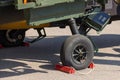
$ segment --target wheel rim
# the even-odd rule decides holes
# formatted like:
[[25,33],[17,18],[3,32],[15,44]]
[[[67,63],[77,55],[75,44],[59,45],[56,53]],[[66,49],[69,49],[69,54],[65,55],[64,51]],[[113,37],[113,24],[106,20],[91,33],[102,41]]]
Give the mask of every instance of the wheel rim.
[[73,61],[77,64],[81,64],[85,62],[87,58],[87,52],[88,52],[84,46],[82,45],[77,45],[74,49],[73,53],[72,54]]
[[13,30],[8,30],[6,33],[6,37],[8,41],[14,43],[19,40],[22,40],[23,36],[21,34],[17,34],[17,31]]

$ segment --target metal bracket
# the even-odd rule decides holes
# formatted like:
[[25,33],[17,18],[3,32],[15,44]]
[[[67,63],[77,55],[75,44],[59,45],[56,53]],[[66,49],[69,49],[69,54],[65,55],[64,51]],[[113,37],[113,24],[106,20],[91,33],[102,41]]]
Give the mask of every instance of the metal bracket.
[[45,36],[46,38],[46,33],[44,28],[38,28],[36,29],[38,33],[38,37],[32,40],[26,42],[33,43],[44,38]]

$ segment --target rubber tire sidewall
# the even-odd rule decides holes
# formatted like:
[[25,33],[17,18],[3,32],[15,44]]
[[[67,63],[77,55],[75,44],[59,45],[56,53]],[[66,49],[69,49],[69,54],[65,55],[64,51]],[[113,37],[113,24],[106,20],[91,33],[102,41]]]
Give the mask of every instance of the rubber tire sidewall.
[[[92,60],[94,55],[94,50],[93,45],[90,40],[86,37],[81,35],[74,35],[74,36],[67,38],[63,44],[62,48],[61,49],[61,60],[63,64],[64,65],[71,66],[78,70],[83,69],[88,67]],[[75,63],[72,57],[72,52],[74,51],[75,45],[77,45],[78,44],[83,44],[81,45],[86,46],[84,47],[88,50],[87,59],[84,63],[78,64]]]
[[[5,47],[11,47],[23,45],[22,44],[25,37],[25,30],[18,30],[18,34],[19,33],[22,35],[23,39],[19,40],[18,40],[15,42],[9,42],[6,37],[6,34],[7,30],[3,30],[0,32],[1,34],[0,33],[1,38],[0,41],[1,39],[1,44]],[[16,29],[16,31],[17,31],[17,30]]]

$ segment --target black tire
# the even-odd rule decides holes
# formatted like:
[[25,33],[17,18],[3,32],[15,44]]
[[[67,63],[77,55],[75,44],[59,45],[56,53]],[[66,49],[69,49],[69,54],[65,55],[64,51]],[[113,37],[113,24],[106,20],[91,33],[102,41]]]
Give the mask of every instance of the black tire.
[[7,47],[11,47],[23,45],[22,44],[25,37],[25,30],[1,30],[0,33],[1,38],[0,36],[0,42],[3,46]]
[[[62,64],[67,66],[71,66],[78,70],[82,69],[87,68],[92,61],[93,60],[94,52],[93,44],[91,42],[87,37],[77,34],[78,35],[74,35],[66,39],[61,48],[60,56]],[[78,59],[75,59],[79,56],[79,62]],[[79,48],[79,52],[78,54],[78,50]]]

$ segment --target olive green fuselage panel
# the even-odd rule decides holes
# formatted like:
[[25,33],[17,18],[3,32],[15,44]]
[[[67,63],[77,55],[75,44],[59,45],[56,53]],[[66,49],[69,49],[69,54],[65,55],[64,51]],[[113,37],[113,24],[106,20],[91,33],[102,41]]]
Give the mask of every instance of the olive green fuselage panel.
[[83,1],[79,1],[81,0],[69,3],[63,3],[50,6],[35,8],[33,8],[25,10],[25,15],[27,20],[30,26],[31,25],[39,25],[39,24],[51,22],[63,20],[72,18],[76,18],[86,15],[84,14],[85,10],[85,2]]
[[41,24],[46,23],[57,21],[68,19],[73,18],[77,18],[81,16],[84,16],[85,6],[85,1],[83,0],[36,0],[32,1],[34,0],[31,1],[31,0],[26,3],[23,2],[23,0],[18,0],[15,2],[16,4],[17,9],[24,9],[25,16],[28,24],[34,26],[32,25],[37,25]]

